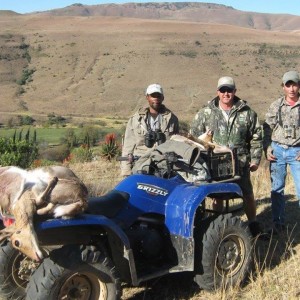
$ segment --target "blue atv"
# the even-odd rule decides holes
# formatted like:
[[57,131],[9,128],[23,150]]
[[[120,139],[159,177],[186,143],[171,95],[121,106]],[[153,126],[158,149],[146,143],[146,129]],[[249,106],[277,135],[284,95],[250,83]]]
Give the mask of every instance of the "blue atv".
[[[164,156],[169,166],[164,172],[148,174],[134,174],[121,181],[114,189],[103,196],[89,199],[89,206],[86,213],[71,219],[56,219],[38,220],[35,225],[40,245],[50,253],[40,264],[30,265],[34,271],[24,268],[24,257],[13,248],[10,243],[3,244],[0,256],[1,273],[0,282],[7,282],[8,274],[24,274],[21,279],[16,276],[10,276],[6,291],[13,300],[12,286],[19,289],[17,294],[33,300],[80,299],[92,300],[99,299],[121,299],[121,283],[125,282],[136,287],[142,282],[175,272],[192,272],[196,283],[203,289],[210,290],[239,284],[247,277],[252,265],[251,235],[247,226],[239,217],[233,215],[236,210],[229,205],[231,199],[242,198],[242,193],[231,173],[224,176],[219,171],[224,160],[209,165],[211,174],[217,172],[211,168],[216,165],[218,175],[214,174],[209,182],[194,183],[188,182],[174,170],[174,161],[180,160],[175,153],[169,153]],[[222,214],[208,208],[208,201],[218,198],[227,204]],[[3,287],[0,294],[4,296]],[[19,272],[23,264],[23,272]]]

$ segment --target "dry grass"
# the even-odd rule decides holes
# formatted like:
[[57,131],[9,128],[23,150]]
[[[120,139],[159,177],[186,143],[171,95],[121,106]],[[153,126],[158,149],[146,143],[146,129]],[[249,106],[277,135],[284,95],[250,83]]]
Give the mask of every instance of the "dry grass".
[[68,166],[75,172],[77,176],[81,178],[88,188],[90,196],[99,196],[111,189],[122,179],[120,175],[119,168],[119,162],[113,161],[110,162],[103,159],[98,160],[90,163],[81,164],[83,163],[73,164]]
[[[300,299],[300,290],[297,280],[300,275],[300,231],[299,227],[300,219],[298,203],[294,196],[294,186],[289,174],[287,180],[286,199],[287,197],[286,209],[288,224],[287,232],[278,238],[272,237],[271,241],[264,241],[258,240],[254,243],[255,251],[255,266],[253,274],[250,278],[248,283],[243,287],[225,291],[223,290],[209,293],[202,290],[193,282],[191,274],[187,273],[177,274],[171,274],[145,283],[137,288],[124,285],[123,294],[123,299],[129,300],[180,299],[202,300],[229,299],[265,299],[269,300],[280,299]],[[69,166],[88,186],[92,195],[100,195],[104,193],[115,186],[121,179],[119,175],[119,163],[100,160],[89,163]],[[266,230],[270,228],[271,224],[270,197],[269,199],[270,183],[269,173],[267,169],[267,165],[264,161],[259,170],[252,175],[252,179],[257,198],[257,212],[259,221],[261,221]],[[245,219],[245,215],[241,214],[241,218]]]

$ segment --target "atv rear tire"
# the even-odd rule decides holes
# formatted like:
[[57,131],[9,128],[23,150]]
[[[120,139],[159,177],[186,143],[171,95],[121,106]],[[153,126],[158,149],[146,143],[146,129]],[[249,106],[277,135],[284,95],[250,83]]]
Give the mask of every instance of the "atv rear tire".
[[71,299],[94,300],[113,300],[120,299],[121,291],[120,279],[116,273],[115,268],[110,259],[93,247],[67,246],[60,249],[52,251],[49,257],[44,260],[34,274],[33,274],[27,287],[26,295],[26,299],[35,300],[48,300]]
[[0,298],[7,299],[21,299],[25,298],[25,290],[28,283],[30,275],[34,271],[37,266],[37,264],[17,250],[12,247],[11,243],[6,241],[1,245],[0,252]]
[[202,288],[206,290],[213,290],[221,288],[226,288],[237,285],[244,281],[248,275],[252,267],[252,254],[251,235],[248,228],[238,217],[234,217],[230,214],[221,215],[210,223],[205,231],[197,237],[201,239],[196,246],[196,262],[195,267],[196,271],[195,282]]

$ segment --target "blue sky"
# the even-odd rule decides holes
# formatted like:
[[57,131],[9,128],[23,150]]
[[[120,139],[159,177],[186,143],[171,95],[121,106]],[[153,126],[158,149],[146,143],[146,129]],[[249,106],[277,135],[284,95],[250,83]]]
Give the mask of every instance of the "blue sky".
[[[300,4],[299,0],[291,0],[287,1],[279,0],[221,0],[201,1],[195,1],[197,2],[216,3],[231,6],[236,9],[247,11],[259,12],[268,13],[285,13],[297,15],[300,15]],[[61,8],[75,3],[79,3],[88,5],[92,5],[108,3],[116,3],[139,2],[139,3],[146,2],[165,2],[163,1],[120,1],[107,1],[71,0],[32,0],[28,1],[18,0],[0,0],[0,10],[12,10],[19,13],[26,13],[36,11],[42,11],[57,8]],[[165,1],[168,2],[188,2],[180,0],[178,1]]]

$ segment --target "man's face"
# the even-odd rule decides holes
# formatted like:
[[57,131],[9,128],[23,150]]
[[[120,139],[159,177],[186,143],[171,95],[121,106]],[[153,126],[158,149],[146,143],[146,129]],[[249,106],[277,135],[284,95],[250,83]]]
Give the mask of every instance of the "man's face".
[[233,101],[236,90],[229,87],[223,86],[225,87],[221,87],[217,92],[218,95],[221,102],[226,105],[230,105],[234,102]]
[[158,111],[161,106],[162,103],[164,99],[164,96],[161,94],[156,92],[146,96],[147,99],[150,107],[155,110]]
[[288,81],[284,86],[283,84],[283,90],[286,97],[290,99],[296,99],[297,102],[300,87],[299,84],[292,81]]

